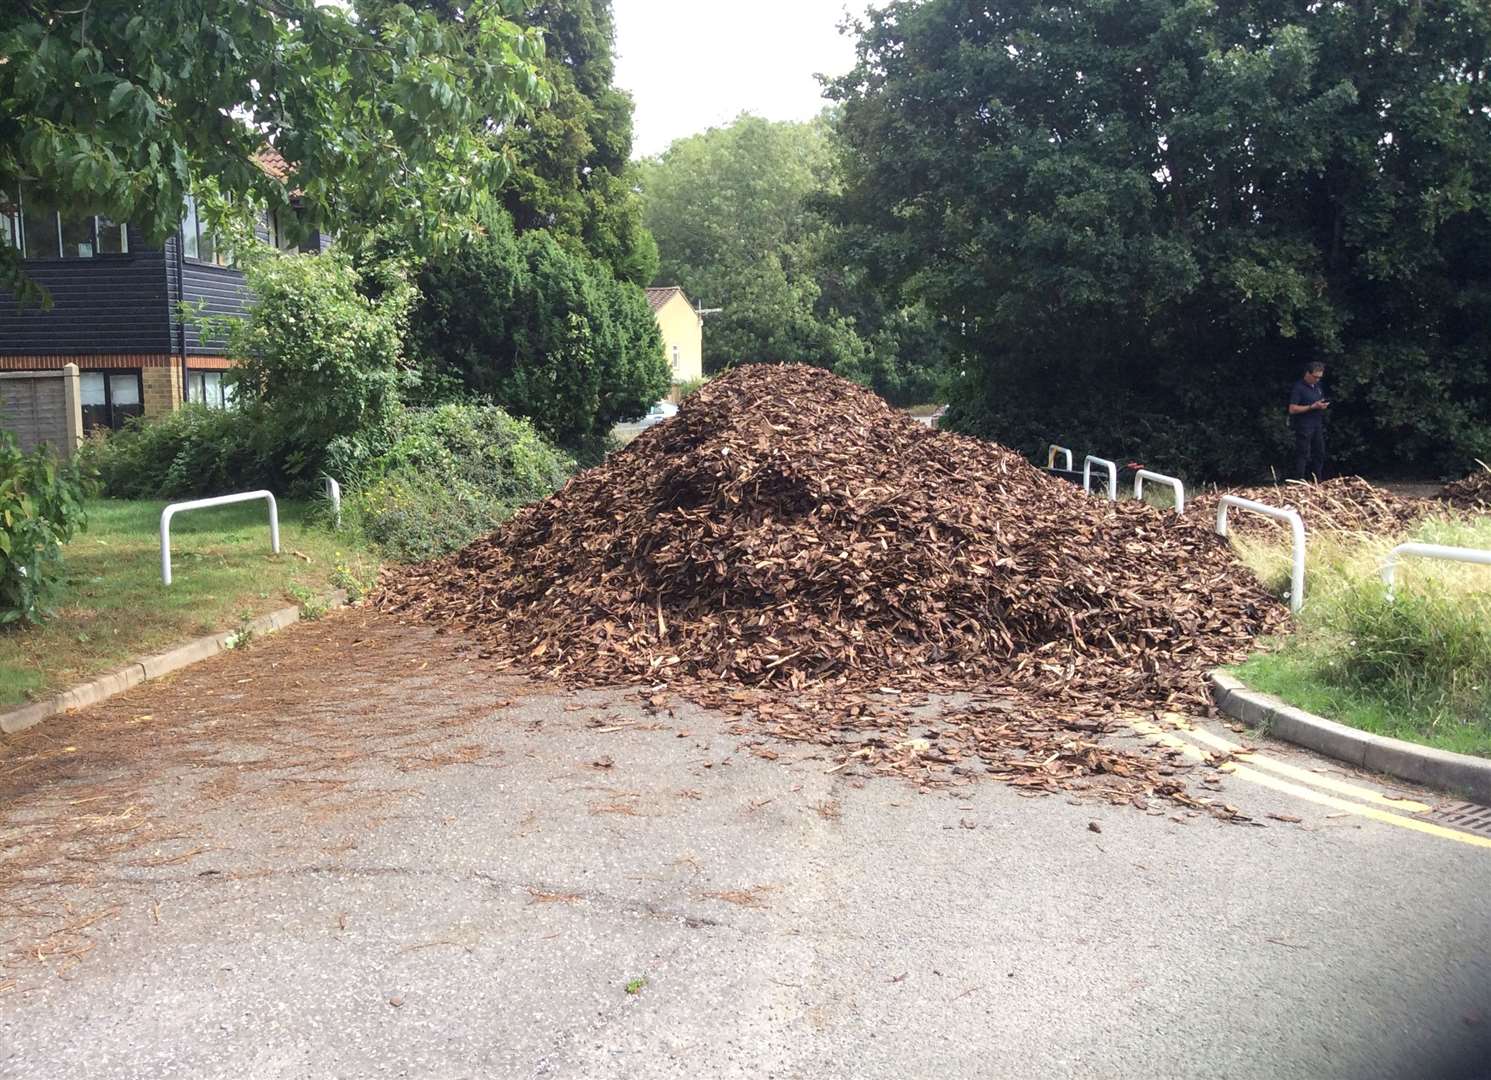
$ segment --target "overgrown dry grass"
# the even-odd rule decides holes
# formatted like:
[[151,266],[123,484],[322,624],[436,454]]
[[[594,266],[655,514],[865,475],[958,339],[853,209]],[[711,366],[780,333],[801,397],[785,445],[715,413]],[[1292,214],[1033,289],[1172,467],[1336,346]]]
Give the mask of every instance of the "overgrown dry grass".
[[[1407,558],[1400,564],[1395,599],[1389,602],[1379,574],[1383,559],[1396,544],[1410,540],[1461,547],[1491,548],[1491,518],[1444,514],[1432,517],[1403,536],[1391,537],[1316,530],[1308,538],[1306,602],[1293,633],[1274,640],[1238,669],[1250,686],[1278,695],[1291,703],[1363,729],[1459,752],[1491,755],[1491,567]],[[1289,544],[1280,533],[1234,537],[1235,550],[1271,589],[1281,595],[1288,589]]]

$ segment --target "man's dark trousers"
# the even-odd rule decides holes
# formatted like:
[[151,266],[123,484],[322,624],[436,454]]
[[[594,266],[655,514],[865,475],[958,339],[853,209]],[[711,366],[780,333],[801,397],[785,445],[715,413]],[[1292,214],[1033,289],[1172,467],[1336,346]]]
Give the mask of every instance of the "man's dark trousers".
[[1324,477],[1325,465],[1325,435],[1323,425],[1317,423],[1305,430],[1300,430],[1306,425],[1301,425],[1295,429],[1295,477],[1307,480],[1319,480]]

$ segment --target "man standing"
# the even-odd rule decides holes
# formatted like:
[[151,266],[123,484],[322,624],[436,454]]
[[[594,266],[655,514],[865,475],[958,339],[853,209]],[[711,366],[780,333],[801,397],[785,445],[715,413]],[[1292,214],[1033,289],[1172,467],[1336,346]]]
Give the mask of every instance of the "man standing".
[[1288,410],[1295,437],[1295,476],[1300,479],[1318,481],[1323,478],[1325,467],[1325,447],[1324,414],[1329,404],[1320,385],[1326,366],[1317,360],[1307,366],[1301,380],[1296,383],[1291,394]]

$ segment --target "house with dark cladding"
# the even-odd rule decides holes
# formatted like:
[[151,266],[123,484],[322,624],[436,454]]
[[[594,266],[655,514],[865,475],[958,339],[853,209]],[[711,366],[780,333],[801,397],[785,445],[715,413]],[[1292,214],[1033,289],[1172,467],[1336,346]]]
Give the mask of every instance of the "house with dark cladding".
[[[166,413],[188,400],[222,408],[229,398],[222,374],[230,366],[221,342],[205,339],[192,319],[183,317],[183,306],[217,316],[243,313],[249,298],[244,276],[222,250],[188,198],[178,230],[155,247],[131,225],[29,202],[24,184],[19,191],[0,191],[0,241],[21,249],[25,272],[51,294],[52,307],[18,306],[14,297],[0,290],[0,371],[48,371],[74,362],[79,368],[84,430],[120,427],[129,417]],[[329,241],[323,234],[299,244],[290,241],[275,214],[261,217],[259,235],[283,251],[321,251]],[[281,180],[287,171],[283,159],[271,151],[261,155],[260,165]]]

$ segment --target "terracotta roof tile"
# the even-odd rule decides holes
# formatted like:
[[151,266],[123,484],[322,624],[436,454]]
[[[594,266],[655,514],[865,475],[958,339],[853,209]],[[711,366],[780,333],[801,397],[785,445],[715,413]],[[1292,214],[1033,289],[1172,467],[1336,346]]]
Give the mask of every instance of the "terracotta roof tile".
[[290,165],[274,147],[266,145],[254,156],[257,164],[270,176],[284,184],[288,179],[291,171]]
[[648,302],[652,311],[657,313],[675,294],[683,295],[682,288],[675,286],[653,287],[645,289]]

